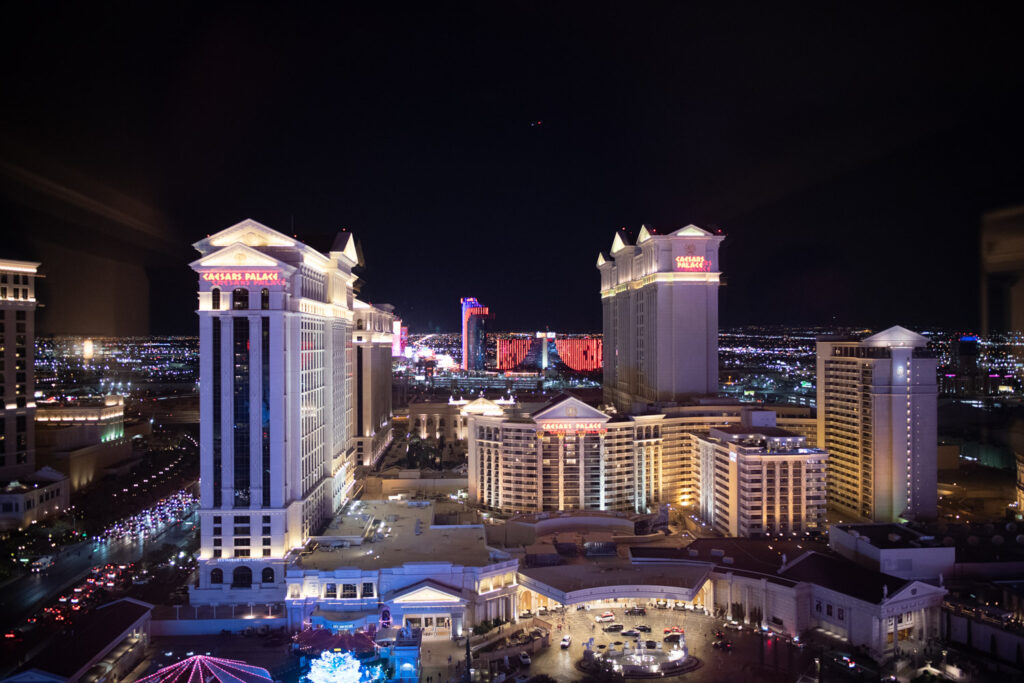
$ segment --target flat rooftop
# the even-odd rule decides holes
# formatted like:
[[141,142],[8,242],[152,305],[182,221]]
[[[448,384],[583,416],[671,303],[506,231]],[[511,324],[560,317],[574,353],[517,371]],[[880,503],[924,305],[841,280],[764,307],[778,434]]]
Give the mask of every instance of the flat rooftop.
[[[308,570],[329,571],[345,568],[372,570],[393,567],[416,562],[446,562],[466,566],[485,566],[493,563],[482,524],[434,525],[435,516],[440,514],[442,519],[463,518],[467,509],[460,504],[420,500],[380,501],[358,501],[333,519],[326,531],[317,537],[321,545],[316,551],[299,555],[292,563],[291,568]],[[363,536],[362,545],[330,549],[332,536],[339,540]]]
[[902,525],[891,523],[889,524],[843,524],[837,525],[839,529],[864,538],[873,546],[880,549],[895,549],[925,546],[929,544],[921,542],[921,534]]
[[707,565],[690,565],[670,564],[636,565],[620,558],[581,562],[556,566],[520,568],[519,573],[565,593],[602,586],[667,586],[698,590],[711,571]]

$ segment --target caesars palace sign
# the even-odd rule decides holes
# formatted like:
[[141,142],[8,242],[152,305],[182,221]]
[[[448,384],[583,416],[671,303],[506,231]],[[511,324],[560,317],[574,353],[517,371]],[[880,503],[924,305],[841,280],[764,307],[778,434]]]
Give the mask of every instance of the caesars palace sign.
[[202,273],[201,279],[205,281],[220,285],[235,285],[239,286],[260,285],[283,285],[285,281],[279,271],[263,270],[240,271],[209,271]]

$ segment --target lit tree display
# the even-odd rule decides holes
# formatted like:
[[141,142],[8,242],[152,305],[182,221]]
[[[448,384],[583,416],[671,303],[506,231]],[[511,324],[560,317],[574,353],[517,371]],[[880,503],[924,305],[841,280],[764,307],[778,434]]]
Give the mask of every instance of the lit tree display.
[[365,666],[349,652],[341,652],[325,651],[316,659],[312,661],[310,670],[306,678],[310,683],[366,683],[384,680],[385,677],[381,666]]

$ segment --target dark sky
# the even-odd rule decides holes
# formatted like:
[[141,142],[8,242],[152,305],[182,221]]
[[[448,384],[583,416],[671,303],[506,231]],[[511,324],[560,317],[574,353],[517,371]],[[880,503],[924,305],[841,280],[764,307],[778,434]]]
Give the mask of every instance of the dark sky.
[[474,3],[334,3],[331,15],[275,5],[37,3],[8,3],[0,36],[0,253],[45,261],[43,330],[88,333],[195,333],[195,278],[186,264],[197,256],[190,243],[249,216],[325,250],[338,228],[347,227],[361,239],[366,261],[364,299],[395,304],[413,331],[458,328],[458,297],[475,296],[494,310],[498,329],[598,330],[601,322],[595,259],[620,225],[635,231],[645,222],[665,231],[692,223],[724,230],[722,325],[769,322],[977,326],[977,232],[980,213],[1024,201],[1024,73],[1015,17],[976,3],[741,5],[674,3]]

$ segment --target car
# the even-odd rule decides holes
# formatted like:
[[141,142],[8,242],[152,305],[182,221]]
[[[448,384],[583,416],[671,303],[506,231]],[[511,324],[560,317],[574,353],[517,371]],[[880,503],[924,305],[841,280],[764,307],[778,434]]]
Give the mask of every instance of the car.
[[633,615],[646,616],[646,609],[642,607],[630,607],[625,612],[626,615]]
[[572,637],[570,634],[566,634],[561,640],[561,649],[567,649],[571,646]]
[[792,638],[791,642],[796,648],[802,649],[806,647],[806,642],[798,635]]
[[667,601],[663,600],[658,600],[654,605],[656,609],[668,609],[668,605]]
[[843,653],[837,653],[835,656],[835,662],[839,665],[849,669],[856,669],[856,663],[850,655]]
[[712,648],[719,649],[725,651],[731,651],[732,647],[731,641],[719,640],[712,643]]
[[624,628],[623,624],[617,623],[613,623],[604,627],[603,630],[606,632],[615,632],[622,631]]
[[596,623],[600,623],[605,622],[609,622],[614,621],[614,614],[611,612],[605,612],[594,618]]
[[546,615],[548,614],[548,610],[547,608],[542,606],[537,610],[537,614],[540,616]]
[[640,631],[635,629],[631,629],[622,631],[621,635],[625,637],[637,638],[641,635]]
[[737,621],[733,620],[725,624],[725,628],[731,630],[739,631],[743,628],[742,624]]
[[647,640],[645,641],[638,641],[643,643],[643,646],[647,649],[657,649],[658,645],[657,641],[651,640]]
[[724,631],[720,630],[716,630],[714,633],[715,638],[718,639],[724,639],[725,636]]
[[685,610],[689,609],[685,604],[677,602],[673,605],[672,609],[675,611],[685,611]]
[[637,630],[644,633],[650,633],[652,629],[651,628],[651,627],[645,624],[643,624],[635,626],[636,630]]
[[532,661],[528,653],[524,651],[521,651],[518,657],[519,661],[522,666],[531,666]]
[[671,633],[662,639],[664,642],[675,643],[679,643],[683,639],[683,635],[679,633]]
[[520,614],[520,618],[523,619],[529,618],[533,616],[531,611],[527,610]]

